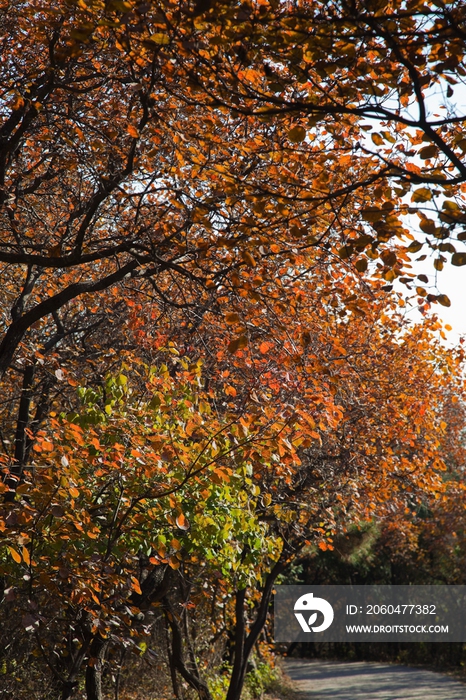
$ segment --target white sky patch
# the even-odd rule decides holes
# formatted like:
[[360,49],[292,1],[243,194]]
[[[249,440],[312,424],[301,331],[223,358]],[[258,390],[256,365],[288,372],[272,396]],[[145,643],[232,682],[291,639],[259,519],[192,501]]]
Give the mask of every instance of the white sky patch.
[[[441,322],[452,327],[452,331],[446,331],[448,346],[456,346],[462,337],[466,338],[466,266],[456,267],[450,264],[450,254],[446,254],[447,261],[441,271],[435,270],[433,263],[439,252],[430,251],[425,243],[422,250],[412,256],[412,268],[408,271],[428,277],[428,283],[418,281],[417,283],[433,294],[446,294],[451,302],[450,308],[437,303],[431,305],[431,313],[437,315]],[[466,115],[466,84],[458,76],[454,76],[457,83],[452,86],[443,79],[424,94],[428,120],[462,115]],[[394,289],[408,299],[405,311],[407,317],[418,322],[422,317],[418,307],[418,296],[415,292],[416,281],[413,279],[411,292],[397,280],[393,281]],[[382,125],[385,121],[377,117],[367,117],[362,120],[362,124],[371,125],[373,129],[362,136],[363,143],[368,150],[378,151],[371,138],[371,134],[388,127]],[[408,229],[418,241],[423,242],[429,237],[420,230],[418,216],[408,215],[403,218]],[[435,219],[435,209],[439,210],[445,197],[436,197],[435,202],[426,202],[425,213],[429,216],[428,208],[432,207],[431,217]],[[400,110],[415,121],[418,116],[418,106],[415,100],[408,107]],[[385,106],[396,112],[397,103],[389,96]],[[424,185],[418,185],[402,200],[410,205],[412,192]],[[427,257],[421,261],[415,260],[424,253]],[[455,247],[461,252],[465,249],[460,244]],[[414,158],[413,162],[422,165],[422,161]],[[410,242],[407,238],[406,245]]]

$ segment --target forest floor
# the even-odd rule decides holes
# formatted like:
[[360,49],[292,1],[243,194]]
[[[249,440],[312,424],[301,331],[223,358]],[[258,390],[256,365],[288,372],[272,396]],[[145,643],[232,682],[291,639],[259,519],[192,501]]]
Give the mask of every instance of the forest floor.
[[427,670],[411,667],[368,662],[345,662],[286,660],[283,665],[284,670],[291,680],[296,694],[291,700],[466,700],[466,684],[441,674]]

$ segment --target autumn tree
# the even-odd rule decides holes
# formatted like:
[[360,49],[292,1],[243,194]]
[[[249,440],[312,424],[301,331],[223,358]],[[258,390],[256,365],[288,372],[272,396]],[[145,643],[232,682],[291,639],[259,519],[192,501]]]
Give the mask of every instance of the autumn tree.
[[[463,3],[415,2],[153,2],[92,0],[14,3],[3,0],[0,151],[0,262],[2,266],[0,364],[3,397],[0,412],[5,505],[1,523],[8,550],[3,561],[10,621],[21,611],[26,646],[46,662],[64,699],[71,695],[85,667],[88,700],[101,696],[103,658],[112,645],[133,647],[144,633],[144,607],[160,602],[166,614],[174,688],[180,676],[204,698],[209,690],[185,628],[191,597],[182,592],[181,572],[192,574],[196,583],[204,559],[209,593],[237,599],[223,621],[236,642],[229,700],[238,699],[249,655],[264,624],[275,576],[305,546],[331,546],[331,535],[354,520],[380,516],[391,506],[399,513],[426,493],[443,491],[439,433],[461,434],[462,418],[446,421],[443,399],[461,391],[461,352],[449,355],[433,339],[442,330],[435,318],[411,328],[395,310],[404,301],[388,293],[396,276],[415,288],[424,305],[450,302],[420,285],[410,270],[410,257],[422,248],[433,251],[440,270],[450,252],[452,264],[463,264],[463,120],[452,100],[463,76]],[[414,239],[403,216],[416,213],[427,242]],[[169,598],[161,571],[172,577],[174,595]]]
[[[4,294],[4,333],[0,348],[0,369],[3,375],[14,361],[23,375],[23,397],[40,393],[34,352],[51,352],[93,331],[94,323],[102,292],[136,278],[144,294],[153,293],[170,304],[197,305],[201,319],[226,276],[272,254],[287,263],[298,250],[313,248],[336,265],[338,257],[352,261],[363,272],[372,258],[378,273],[389,282],[402,272],[407,257],[393,250],[393,241],[405,233],[400,217],[410,209],[398,199],[414,187],[413,202],[442,267],[445,253],[452,252],[455,265],[461,263],[463,254],[444,239],[461,224],[462,148],[461,117],[451,100],[455,82],[462,79],[462,4],[450,3],[316,3],[143,3],[12,3],[4,2],[1,87],[3,98],[0,171],[3,238],[0,259],[8,271]],[[445,116],[430,118],[428,100],[436,86],[445,91]],[[372,118],[378,127],[369,148],[367,134]],[[426,302],[449,303],[442,295],[429,294]],[[425,207],[440,209],[440,222]]]
[[[275,324],[274,342],[252,333],[246,345],[233,339],[228,362],[218,343],[223,321],[202,337],[206,362],[183,354],[184,327],[179,323],[179,342],[155,343],[159,366],[145,378],[146,396],[129,392],[126,374],[109,377],[101,388],[83,387],[79,392],[83,404],[77,411],[57,416],[37,436],[16,504],[5,504],[3,535],[8,546],[3,563],[8,619],[22,618],[23,635],[52,670],[62,697],[70,697],[85,668],[88,700],[101,697],[103,663],[113,648],[126,647],[137,651],[142,639],[149,648],[154,611],[165,609],[170,630],[169,660],[174,676],[182,678],[203,697],[209,697],[204,669],[194,666],[189,650],[196,647],[189,630],[198,627],[209,598],[223,614],[212,619],[212,638],[234,637],[229,697],[239,698],[249,658],[266,621],[275,577],[307,546],[332,547],[332,537],[352,523],[397,512],[401,521],[405,510],[432,493],[442,493],[444,466],[439,435],[448,429],[443,419],[442,399],[461,359],[435,343],[436,321],[410,328],[387,303],[387,294],[375,286],[352,312],[324,301],[316,271],[288,288],[288,323],[277,326],[277,308],[270,308],[270,322]],[[252,326],[256,304],[250,304],[248,325]],[[463,425],[460,418],[450,426],[451,435]],[[153,343],[151,327],[147,324],[148,344]],[[261,318],[262,334],[267,319]]]

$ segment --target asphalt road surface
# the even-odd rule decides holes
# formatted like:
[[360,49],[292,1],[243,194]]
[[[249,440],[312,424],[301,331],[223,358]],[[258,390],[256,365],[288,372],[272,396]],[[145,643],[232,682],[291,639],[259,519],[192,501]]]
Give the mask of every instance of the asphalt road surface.
[[286,673],[291,678],[296,689],[302,693],[303,700],[466,700],[466,685],[443,675],[426,670],[386,664],[363,662],[344,662],[287,660],[284,666]]

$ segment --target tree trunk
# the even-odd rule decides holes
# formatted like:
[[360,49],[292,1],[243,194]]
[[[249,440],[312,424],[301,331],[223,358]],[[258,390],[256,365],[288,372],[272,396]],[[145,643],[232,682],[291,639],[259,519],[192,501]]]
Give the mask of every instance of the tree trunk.
[[24,462],[26,453],[27,435],[26,431],[29,423],[29,416],[35,370],[35,366],[31,364],[26,367],[24,374],[18,411],[15,440],[14,463],[5,479],[5,483],[10,490],[5,493],[4,500],[12,503],[15,499],[16,489],[20,482],[24,466]]
[[96,636],[93,641],[90,648],[90,662],[86,669],[85,685],[86,691],[86,696],[87,700],[103,700],[102,689],[102,673],[105,654],[108,644],[109,643],[100,637]]
[[172,640],[170,661],[171,669],[178,672],[182,677],[197,693],[200,700],[213,700],[206,682],[200,677],[197,665],[193,665],[190,669],[186,664],[184,659],[181,629],[169,600],[165,597],[164,602],[166,614],[166,618],[172,632]]
[[244,605],[246,596],[246,588],[237,592],[235,609],[236,619],[234,661],[229,688],[225,700],[240,700],[245,678],[249,658],[253,648],[266,621],[274,583],[279,574],[283,572],[288,563],[279,561],[267,576],[255,621],[251,626],[249,634],[246,634],[246,625]]

